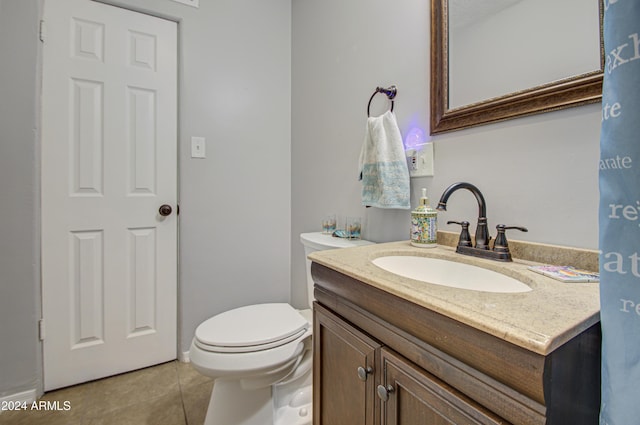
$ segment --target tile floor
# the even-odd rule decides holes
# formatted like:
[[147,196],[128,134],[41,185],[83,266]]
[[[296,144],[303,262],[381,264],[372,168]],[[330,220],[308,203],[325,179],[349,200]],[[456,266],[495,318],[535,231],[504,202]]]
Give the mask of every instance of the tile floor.
[[66,411],[5,411],[0,414],[0,425],[170,425],[203,425],[213,382],[193,369],[190,364],[173,361],[164,364],[47,393],[39,400],[59,401],[60,409],[64,408],[64,402],[69,402],[70,409]]

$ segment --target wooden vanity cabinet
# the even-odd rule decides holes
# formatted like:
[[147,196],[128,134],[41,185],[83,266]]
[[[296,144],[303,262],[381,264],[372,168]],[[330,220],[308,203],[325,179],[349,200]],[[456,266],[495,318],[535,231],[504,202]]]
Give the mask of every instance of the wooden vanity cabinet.
[[382,401],[382,410],[381,425],[415,425],[419,424],[440,425],[462,424],[469,425],[506,425],[506,421],[498,417],[440,380],[387,349],[383,348],[381,352],[382,383],[377,386],[377,392]]
[[331,314],[320,306],[314,309],[314,348],[313,375],[314,382],[323,382],[320,386],[314,387],[313,402],[313,424],[318,425],[373,425],[378,423],[376,417],[378,403],[375,394],[375,373],[378,361],[380,344],[368,336]]
[[316,303],[314,310],[314,382],[319,383],[314,386],[314,425],[412,425],[427,424],[432,425],[471,424],[494,425],[507,423],[435,377],[425,372]]
[[533,425],[597,425],[600,399],[600,358],[601,336],[599,323],[586,329],[547,355],[538,354],[468,326],[314,262],[312,272],[315,284],[314,322],[313,403],[314,425],[468,425],[472,424]]

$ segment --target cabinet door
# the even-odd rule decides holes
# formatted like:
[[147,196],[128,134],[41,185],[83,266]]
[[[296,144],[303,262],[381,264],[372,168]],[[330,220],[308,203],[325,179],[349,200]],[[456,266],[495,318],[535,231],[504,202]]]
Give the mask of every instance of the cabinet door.
[[499,424],[506,425],[508,422],[496,416],[443,382],[388,350],[382,348],[381,353],[382,374],[383,372],[382,384],[377,387],[378,396],[382,399],[382,425],[442,425]]
[[313,404],[314,425],[373,425],[378,407],[375,392],[376,373],[374,368],[378,363],[376,358],[380,344],[317,304],[314,307],[314,365]]

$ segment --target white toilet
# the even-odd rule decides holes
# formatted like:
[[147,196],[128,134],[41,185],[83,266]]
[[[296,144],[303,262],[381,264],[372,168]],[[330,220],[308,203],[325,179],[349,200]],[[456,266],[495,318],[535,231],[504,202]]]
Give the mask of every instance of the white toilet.
[[[312,421],[311,403],[312,365],[312,319],[313,283],[310,270],[311,261],[307,260],[307,279],[308,305],[306,310],[298,310],[285,303],[258,304],[237,308],[214,316],[198,326],[190,350],[190,359],[195,369],[215,380],[204,425],[310,425]],[[301,234],[300,239],[305,248],[305,256],[315,251],[372,244],[368,241],[341,239],[317,232]]]

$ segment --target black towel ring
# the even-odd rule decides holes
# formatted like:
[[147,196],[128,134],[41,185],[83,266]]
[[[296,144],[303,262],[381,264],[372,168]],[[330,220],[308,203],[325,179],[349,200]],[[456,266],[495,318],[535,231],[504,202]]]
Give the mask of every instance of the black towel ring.
[[367,110],[367,116],[370,117],[370,106],[373,99],[376,94],[381,93],[385,94],[391,102],[391,106],[390,111],[393,112],[394,103],[394,99],[397,93],[397,86],[393,85],[387,88],[377,87],[373,94],[371,96],[368,103]]

